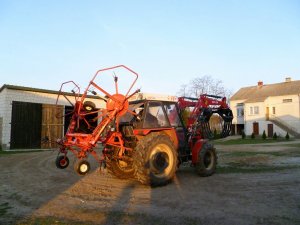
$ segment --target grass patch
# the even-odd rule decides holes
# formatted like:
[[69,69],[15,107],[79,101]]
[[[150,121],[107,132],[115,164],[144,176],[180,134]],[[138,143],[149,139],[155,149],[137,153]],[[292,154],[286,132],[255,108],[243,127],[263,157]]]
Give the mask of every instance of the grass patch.
[[239,163],[231,162],[233,163],[228,163],[227,166],[219,166],[217,169],[217,173],[221,174],[236,173],[258,173],[275,172],[292,169],[300,169],[300,165],[280,166],[263,166],[259,165],[251,166],[246,166],[240,163]]
[[221,154],[226,157],[244,157],[255,156],[261,153],[257,152],[255,152],[245,151],[241,152],[235,151],[237,152],[222,152]]
[[0,216],[3,216],[7,214],[8,210],[12,208],[13,207],[10,207],[8,202],[7,202],[0,204]]
[[254,144],[271,143],[277,143],[289,141],[293,141],[292,140],[280,139],[276,140],[270,139],[265,139],[265,140],[260,138],[252,139],[245,139],[239,138],[241,139],[235,139],[223,141],[217,141],[214,143],[218,144],[227,145],[233,145],[250,144]]
[[240,151],[232,152],[222,152],[222,155],[226,157],[245,157],[261,155],[276,156],[283,156],[296,157],[300,157],[300,151],[294,150],[290,150],[288,151],[284,151],[262,152],[244,151],[238,152]]
[[23,197],[21,195],[16,192],[14,193],[12,193],[9,197],[9,199],[18,201]]
[[260,218],[258,219],[256,224],[258,225],[273,224],[300,224],[300,219],[298,218],[292,218],[287,216],[281,215],[283,216],[278,215],[280,216],[275,216],[264,218]]
[[34,218],[26,219],[22,221],[16,223],[16,225],[37,225],[41,224],[46,225],[54,225],[52,224],[59,225],[68,225],[72,224],[77,225],[85,225],[83,224],[89,225],[94,223],[80,222],[78,222],[74,221],[58,219],[50,217],[44,217],[42,218]]
[[296,147],[300,149],[300,143],[296,144],[287,144],[286,146],[292,147]]
[[52,224],[61,225],[68,225],[72,224],[77,225],[90,225],[94,223],[80,222],[72,221],[68,220],[64,220],[51,217],[46,217],[44,218],[34,218],[26,219],[22,221],[16,223],[16,225],[41,225],[39,224],[48,225],[54,225]]
[[300,151],[281,151],[277,152],[265,152],[261,154],[276,156],[283,156],[296,157],[300,157]]

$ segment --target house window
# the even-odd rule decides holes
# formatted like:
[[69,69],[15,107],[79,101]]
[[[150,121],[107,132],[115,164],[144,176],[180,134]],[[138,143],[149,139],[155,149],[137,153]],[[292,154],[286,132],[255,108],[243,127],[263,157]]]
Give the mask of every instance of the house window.
[[275,107],[272,107],[272,113],[275,114],[276,114],[276,110]]
[[258,115],[259,113],[259,107],[257,106],[253,106],[255,107],[250,107],[250,115]]
[[283,103],[288,103],[292,102],[292,99],[283,99]]
[[238,108],[237,111],[237,116],[239,117],[243,117],[244,115],[244,109],[240,108]]

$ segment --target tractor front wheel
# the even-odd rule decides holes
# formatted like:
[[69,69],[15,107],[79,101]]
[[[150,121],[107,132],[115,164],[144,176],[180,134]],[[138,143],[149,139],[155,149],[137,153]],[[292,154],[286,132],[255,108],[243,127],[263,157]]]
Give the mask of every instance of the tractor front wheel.
[[142,184],[154,186],[161,186],[166,184],[170,182],[173,178],[175,174],[177,167],[178,162],[176,149],[173,143],[168,135],[159,133],[150,133],[149,135],[140,140],[135,150],[134,159],[133,163],[135,171],[135,176]]
[[56,167],[60,169],[64,169],[68,167],[69,163],[69,160],[67,156],[61,155],[62,156],[58,156],[56,159],[56,163],[55,161],[56,165]]
[[206,143],[204,143],[202,148],[200,152],[198,154],[198,162],[196,165],[196,170],[199,175],[204,177],[209,176],[210,176],[215,173],[216,170],[217,158],[215,149],[212,144]]
[[74,165],[74,169],[78,175],[84,175],[88,173],[90,169],[90,165],[88,161],[86,160],[77,160]]

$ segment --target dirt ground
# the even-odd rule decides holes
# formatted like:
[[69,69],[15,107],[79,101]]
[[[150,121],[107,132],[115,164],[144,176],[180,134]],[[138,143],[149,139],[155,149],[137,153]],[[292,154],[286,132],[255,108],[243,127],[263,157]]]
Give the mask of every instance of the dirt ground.
[[233,146],[217,145],[219,160],[217,173],[210,177],[205,178],[197,176],[193,169],[187,165],[179,169],[173,182],[167,186],[155,188],[146,187],[134,180],[118,180],[105,172],[97,170],[97,164],[91,159],[93,171],[84,177],[77,176],[73,170],[72,159],[69,168],[62,170],[57,169],[54,162],[57,153],[50,151],[9,155],[0,157],[0,224],[143,224],[265,224],[300,224],[300,151],[299,147],[271,145],[237,145]]

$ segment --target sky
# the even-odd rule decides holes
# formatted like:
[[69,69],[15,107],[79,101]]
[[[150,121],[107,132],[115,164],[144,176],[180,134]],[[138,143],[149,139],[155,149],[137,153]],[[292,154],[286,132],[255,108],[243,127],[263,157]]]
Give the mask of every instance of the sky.
[[[99,0],[54,0],[50,1],[10,0],[0,0],[0,86],[7,84],[54,90],[58,90],[63,81],[73,80],[83,89],[89,82],[97,70],[121,64],[128,66],[139,74],[137,88],[141,88],[143,92],[159,93],[174,95],[179,91],[181,85],[188,83],[191,79],[207,75],[217,80],[221,80],[226,88],[235,92],[242,87],[256,85],[259,80],[267,84],[283,82],[286,76],[300,81],[300,0],[253,0],[249,1],[231,0],[150,0],[103,1]],[[124,78],[118,74],[120,80]]]

